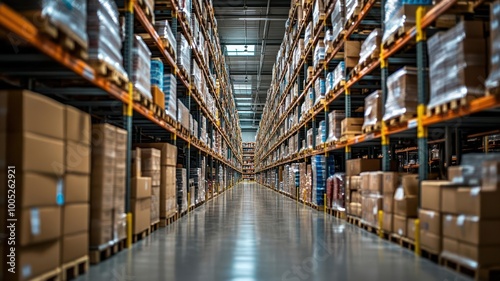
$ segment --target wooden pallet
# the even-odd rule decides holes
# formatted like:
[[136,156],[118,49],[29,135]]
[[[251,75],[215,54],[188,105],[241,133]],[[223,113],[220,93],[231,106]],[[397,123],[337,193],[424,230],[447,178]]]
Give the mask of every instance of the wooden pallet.
[[347,215],[347,222],[351,224],[356,226],[360,226],[360,218],[355,216],[349,215]]
[[368,1],[369,0],[358,0],[359,4],[355,9],[352,15],[346,22],[344,30],[348,30],[351,25],[357,21],[362,10]]
[[425,249],[421,249],[421,255],[422,257],[427,259],[433,262],[438,264],[439,262],[439,253],[433,251],[429,251]]
[[385,122],[387,126],[397,126],[406,122],[416,117],[416,113],[406,113],[399,116],[394,117],[386,121],[383,122]]
[[500,280],[500,266],[489,267],[473,266],[478,264],[470,260],[448,252],[443,252],[439,259],[439,264],[445,267],[461,274],[467,275],[474,278],[476,280]]
[[52,270],[48,272],[31,279],[28,280],[32,281],[60,281],[61,279],[61,268],[59,267],[57,268]]
[[324,12],[320,12],[318,16],[319,20],[318,21],[314,27],[313,30],[313,34],[316,35],[320,29],[321,25],[322,22],[325,21],[326,15]]
[[373,132],[377,132],[381,130],[381,125],[380,121],[375,124],[369,125],[368,125],[362,128],[362,130],[364,134],[368,134]]
[[[146,3],[146,0],[138,0],[138,3],[141,9],[144,13],[150,23],[154,25],[155,21],[155,17],[153,9],[154,9],[154,6],[152,7],[148,7]],[[152,4],[154,5],[154,3]]]
[[73,261],[62,265],[61,276],[62,281],[71,280],[88,272],[89,266],[89,259],[88,255],[86,255],[82,257]]
[[142,240],[146,238],[146,237],[150,235],[150,228],[145,229],[147,230],[143,230],[143,231],[133,235],[132,240],[133,243],[137,243],[137,242]]
[[160,220],[157,221],[153,223],[151,223],[150,229],[150,233],[157,231],[160,227]]
[[88,49],[87,42],[80,38],[69,28],[65,25],[58,23],[54,23],[50,21],[50,17],[42,15],[40,10],[25,11],[21,13],[34,24],[38,29],[41,33],[49,37],[60,45],[60,46],[71,54],[83,60],[88,60]]
[[[413,27],[410,25],[404,25],[394,32],[382,43],[385,50],[389,48],[397,42],[397,40],[405,36],[405,34]],[[414,40],[416,39],[411,39]]]
[[136,91],[134,91],[133,98],[134,102],[141,104],[142,106],[151,111],[155,110],[154,109],[154,104],[152,100]]
[[121,89],[127,90],[129,80],[125,74],[118,70],[113,66],[106,62],[104,61],[98,60],[96,61],[90,61],[89,63],[93,68],[96,72],[98,74],[106,78]]
[[378,49],[367,58],[365,60],[354,67],[351,73],[351,77],[357,77],[363,70],[367,68],[373,63],[378,61],[379,60],[379,56],[380,52]]
[[464,107],[468,106],[471,100],[472,100],[478,97],[474,96],[470,96],[470,95],[462,98],[451,100],[447,102],[437,105],[433,107],[427,108],[427,113],[426,111],[427,116],[431,116],[436,115],[447,113],[449,111],[454,111]]
[[395,234],[391,234],[390,239],[390,241],[399,245],[404,248],[408,249],[412,251],[415,251],[415,244],[414,240]]
[[360,223],[360,227],[365,230],[369,232],[374,234],[378,234],[378,228],[366,223],[362,221]]
[[344,211],[342,211],[334,209],[326,209],[328,210],[330,215],[334,216],[336,218],[344,220],[346,219],[346,212]]
[[500,97],[500,87],[494,87],[496,88],[492,88],[486,89],[486,96],[489,96],[494,95],[498,97],[499,95]]
[[112,244],[107,244],[99,246],[100,247],[91,248],[89,254],[90,264],[97,264],[107,259],[121,251],[126,248],[127,244],[126,243],[126,238],[121,240],[120,240]]
[[339,138],[339,143],[346,143],[348,140],[353,138],[359,135],[361,135],[361,132],[357,133],[349,133],[342,135],[340,139]]

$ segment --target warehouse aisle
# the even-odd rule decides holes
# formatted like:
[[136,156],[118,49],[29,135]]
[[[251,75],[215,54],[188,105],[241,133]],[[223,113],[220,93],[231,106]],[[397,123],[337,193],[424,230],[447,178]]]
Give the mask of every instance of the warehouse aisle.
[[242,184],[206,204],[167,228],[160,229],[145,240],[133,246],[132,250],[125,251],[110,259],[96,266],[91,266],[90,273],[77,280],[103,281],[162,280],[179,280],[188,281],[201,280],[232,281],[297,280],[423,280],[428,281],[447,280],[460,281],[469,279],[455,274],[424,259],[416,259],[412,253],[353,226],[311,209],[266,188],[253,184]]

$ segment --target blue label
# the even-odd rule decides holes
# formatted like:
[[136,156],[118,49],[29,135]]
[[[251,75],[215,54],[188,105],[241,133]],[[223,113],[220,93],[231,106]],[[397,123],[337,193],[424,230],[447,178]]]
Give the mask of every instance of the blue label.
[[58,182],[57,187],[56,198],[56,202],[58,206],[64,205],[65,200],[64,195],[63,187],[64,187],[63,181],[61,178]]
[[40,228],[40,218],[39,209],[37,208],[32,208],[30,212],[31,212],[31,234],[37,236],[35,235],[39,235],[41,231]]

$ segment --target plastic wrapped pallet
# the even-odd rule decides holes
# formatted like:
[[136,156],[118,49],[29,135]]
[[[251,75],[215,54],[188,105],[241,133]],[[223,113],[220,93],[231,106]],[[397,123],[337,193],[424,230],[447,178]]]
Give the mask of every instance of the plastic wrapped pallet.
[[332,208],[339,211],[344,211],[345,209],[345,192],[346,194],[345,185],[345,173],[335,173],[333,177],[333,204]]
[[178,34],[177,32],[177,49],[178,47],[177,56],[177,64],[184,70],[186,74],[189,74],[191,69],[191,48],[188,41],[187,40],[183,34],[179,32]]
[[313,26],[316,27],[320,22],[320,21],[324,19],[325,15],[325,7],[323,3],[323,0],[317,0],[314,2],[313,15]]
[[324,195],[326,191],[326,181],[327,177],[326,164],[326,158],[322,155],[317,155],[312,157],[312,180],[313,178],[312,185],[312,197],[311,195],[312,204],[319,206],[323,206],[324,202]]
[[180,0],[176,3],[178,3],[178,7],[179,11],[186,20],[187,23],[191,23],[191,18],[192,12],[191,14],[192,8],[192,1],[190,0]]
[[188,188],[187,183],[187,173],[186,169],[182,168],[178,168],[176,171],[177,194],[177,202],[179,206],[181,212],[182,212],[186,211],[188,206],[187,197]]
[[483,23],[478,21],[462,21],[446,32],[436,34],[428,40],[429,59],[430,95],[429,108],[433,108],[442,104],[455,100],[468,97],[485,95],[482,80],[486,76],[487,61],[486,50],[486,41],[484,38]]
[[345,73],[345,63],[342,61],[341,61],[334,70],[334,77],[333,88],[342,83],[345,82],[346,78]]
[[[119,16],[117,7],[114,1],[108,0],[88,0],[87,17],[87,24],[88,40],[89,42],[88,47],[89,61],[94,62],[104,63],[110,68],[119,73],[124,77],[128,77],[128,76],[123,67],[123,59],[121,51],[122,47],[122,40],[120,32]],[[58,1],[48,1],[56,3]]]
[[309,23],[306,28],[304,39],[305,45],[306,50],[312,42],[313,35],[313,31],[312,22],[309,22]]
[[314,85],[315,97],[315,104],[318,104],[320,101],[325,99],[326,87],[326,83],[324,78],[317,78]]
[[361,49],[359,55],[360,59],[359,60],[359,64],[363,64],[366,60],[366,62],[370,62],[374,59],[378,59],[380,52],[381,39],[382,35],[381,29],[377,28],[375,28],[365,40],[361,45]]
[[333,204],[334,184],[334,176],[330,176],[329,178],[328,176],[326,187],[326,197],[327,201],[326,202],[326,206],[327,208],[331,208],[335,205]]
[[331,16],[332,24],[332,40],[335,41],[340,35],[345,25],[345,1],[343,0],[336,0],[335,3],[334,9]]
[[500,79],[500,1],[496,1],[491,4],[490,11],[490,33],[491,43],[490,52],[491,56],[490,63],[490,74],[487,79],[485,83],[486,87],[490,89],[499,87]]
[[380,90],[377,90],[365,98],[365,107],[364,118],[363,129],[370,126],[375,126],[382,121],[382,110],[383,106],[382,101],[382,94]]
[[165,104],[166,114],[173,118],[175,120],[177,120],[177,80],[174,74],[168,73],[170,74],[165,74],[163,77],[164,82],[163,91],[165,95]]
[[133,70],[132,77],[132,81],[136,90],[142,95],[152,100],[151,89],[151,76],[150,72],[151,66],[151,53],[141,37],[136,35],[134,37],[132,55]]
[[401,28],[407,28],[415,26],[416,22],[415,18],[416,14],[416,10],[418,6],[412,5],[405,5],[402,0],[388,0],[385,4],[385,27],[382,39],[382,42],[386,42],[392,35],[398,33]]
[[383,209],[383,199],[381,195],[377,193],[375,193],[368,191],[362,191],[361,196],[362,213],[361,216],[363,222],[369,225],[374,227],[378,227],[378,211]]
[[346,20],[350,20],[353,16],[358,8],[358,11],[361,5],[362,5],[362,1],[356,0],[345,0],[345,6]]
[[168,21],[169,20],[162,20],[160,21],[156,21],[155,26],[155,28],[159,36],[162,40],[167,41],[170,45],[174,53],[174,56],[176,56],[177,50],[177,43],[176,38],[173,33],[170,25]]
[[320,66],[325,60],[325,45],[323,41],[318,41],[318,42],[315,49],[314,48],[313,66],[316,68],[320,67]]
[[328,116],[329,120],[328,125],[329,123],[328,136],[328,141],[336,141],[340,139],[341,135],[341,123],[344,118],[345,120],[345,112],[341,110],[335,110],[331,112],[330,112]]
[[159,58],[153,58],[151,61],[151,67],[150,71],[151,79],[151,86],[155,86],[159,88],[159,89],[163,89],[164,87],[164,66],[162,60]]
[[384,122],[403,115],[415,115],[418,101],[417,78],[417,72],[416,68],[410,67],[404,67],[388,77],[387,82],[388,93],[387,100],[385,104],[385,113],[383,117]]
[[180,124],[187,130],[189,131],[190,127],[189,110],[179,99],[178,102],[178,114],[177,119]]

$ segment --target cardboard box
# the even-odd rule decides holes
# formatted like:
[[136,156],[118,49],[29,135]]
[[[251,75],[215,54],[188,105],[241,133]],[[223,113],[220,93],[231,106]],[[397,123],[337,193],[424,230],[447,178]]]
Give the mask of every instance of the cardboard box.
[[142,176],[145,177],[147,177],[151,179],[151,186],[160,186],[161,184],[161,171],[159,170],[155,170],[149,171],[143,170],[142,172]]
[[116,127],[115,130],[116,146],[116,150],[125,151],[127,150],[128,135],[127,131],[121,128]]
[[126,170],[121,168],[117,168],[116,170],[115,168],[115,174],[114,185],[115,189],[118,188],[120,188],[125,189],[126,181]]
[[90,199],[91,205],[91,209],[102,210],[109,210],[113,208],[113,198],[114,188],[111,184],[111,186],[91,186],[90,196],[91,200]]
[[383,216],[382,227],[383,225],[383,230],[388,233],[393,233],[393,216],[395,216],[391,213],[388,213],[384,211]]
[[131,208],[133,215],[133,233],[138,234],[145,230],[149,228],[151,224],[150,219],[150,214],[151,200],[152,199],[148,198],[143,199],[131,199]]
[[[27,172],[23,173],[17,172],[15,180],[16,187],[17,208],[52,206],[65,203],[61,197],[63,182],[61,178],[57,178],[53,176],[48,176],[36,173]],[[8,199],[4,199],[6,203]]]
[[91,119],[90,115],[86,113],[71,106],[65,105],[65,136],[66,140],[80,143],[89,146],[91,145]]
[[457,221],[457,216],[455,215],[449,215],[443,214],[442,219],[442,226],[443,236],[449,238],[456,240],[458,240],[460,236],[459,231],[461,230],[458,228]]
[[443,253],[446,252],[455,254],[459,254],[459,244],[458,240],[449,238],[443,237],[442,242],[442,247]]
[[0,109],[7,111],[6,118],[6,132],[10,134],[15,133],[18,135],[26,133],[30,133],[35,134],[41,137],[60,140],[64,140],[64,106],[56,101],[42,95],[26,90],[0,90],[0,96],[6,95],[8,99],[2,99],[0,105]]
[[154,104],[155,104],[164,110],[165,110],[165,95],[158,87],[154,86],[151,89],[151,93],[153,96],[153,100]]
[[496,245],[497,246],[481,246],[473,245],[466,243],[462,242],[458,242],[458,253],[459,255],[476,262],[482,267],[493,266],[497,266],[500,262],[500,255],[498,254],[500,251],[500,246]]
[[407,221],[407,237],[410,239],[415,240],[416,229],[415,224],[416,219],[412,218],[408,218]]
[[92,156],[93,164],[96,159],[101,159],[99,158],[106,157],[115,158],[116,154],[115,155],[116,141],[116,127],[112,125],[108,124],[92,124]]
[[441,236],[442,232],[442,228],[441,227],[442,224],[441,213],[430,210],[419,209],[420,229],[438,236]]
[[61,236],[61,207],[54,206],[52,207],[35,207],[22,209],[16,211],[20,213],[20,218],[17,223],[17,239],[16,244],[20,246],[27,246],[41,243],[56,239]]
[[29,246],[31,247],[16,247],[16,273],[9,276],[6,280],[30,280],[44,274],[56,269],[60,266],[60,262],[61,244],[59,240],[55,240],[50,242]]
[[107,244],[112,240],[113,236],[113,225],[111,220],[91,220],[90,227],[90,245],[94,247],[100,246],[104,244]]
[[394,215],[393,218],[393,232],[398,235],[405,237],[406,237],[407,233],[407,218],[402,216],[396,215]]
[[344,46],[344,58],[345,66],[346,68],[350,68],[355,67],[358,63],[360,50],[361,48],[361,42],[359,41],[345,41]]
[[65,166],[67,172],[85,174],[90,174],[90,163],[91,151],[89,146],[75,142],[71,141],[67,141],[65,149]]
[[457,217],[457,226],[459,230],[459,235],[458,240],[461,241],[476,245],[482,245],[486,246],[493,245],[500,245],[500,240],[498,239],[498,235],[500,232],[500,220],[489,220],[481,219],[476,216],[467,216],[461,215]]
[[370,182],[371,174],[370,172],[362,172],[360,175],[360,184],[359,189],[362,190],[369,190],[370,186]]
[[364,118],[355,118],[349,117],[351,118],[346,118],[341,121],[341,133],[342,135],[353,134],[361,134],[362,132],[362,126],[364,122]]
[[441,210],[443,213],[456,214],[458,213],[457,205],[457,201],[458,189],[456,186],[442,186],[441,193]]
[[151,179],[146,177],[142,177],[140,178],[132,178],[131,198],[136,199],[140,199],[147,198],[151,197]]
[[418,215],[418,198],[414,196],[406,196],[402,199],[398,200],[399,199],[394,199],[394,204],[395,214],[400,216],[409,217],[417,217]]
[[360,189],[361,181],[361,177],[359,176],[352,176],[348,177],[345,178],[347,178],[346,189],[349,190],[356,190]]
[[[98,205],[96,208],[95,203],[91,205],[90,217],[91,221],[111,221],[113,217],[114,210],[113,207],[105,209],[100,209]],[[109,203],[105,204],[108,205],[113,206],[114,202],[112,198]]]
[[486,161],[483,163],[482,172],[482,191],[500,191],[500,161]]
[[141,168],[142,172],[147,171],[156,170],[160,170],[161,168],[161,151],[153,148],[145,148],[141,149]]
[[62,226],[63,230],[62,235],[68,235],[73,234],[81,232],[87,232],[88,230],[90,212],[89,209],[89,204],[83,203],[85,204],[70,204],[63,206],[63,215]]
[[372,172],[370,175],[370,184],[368,187],[368,189],[375,192],[382,193],[383,191],[383,173],[381,172]]
[[17,169],[26,172],[34,172],[61,177],[65,174],[64,159],[64,141],[39,135],[32,133],[25,132],[23,133],[8,134],[6,137],[8,150],[7,157],[7,163],[12,166],[16,166]]
[[457,212],[462,214],[474,216],[478,216],[484,219],[500,219],[500,209],[498,205],[500,201],[500,192],[483,191],[478,187],[474,188],[458,188],[456,194],[456,206]]
[[132,177],[141,177],[141,149],[139,148],[134,148],[136,149],[132,151]]
[[114,221],[113,219],[114,233],[115,239],[121,240],[126,238],[127,237],[127,233],[126,214],[124,213],[120,214],[115,214]]
[[394,211],[394,198],[393,194],[389,193],[385,193],[383,196],[383,210],[384,212],[393,213]]
[[67,173],[64,179],[64,200],[66,204],[77,203],[82,203],[89,202],[90,194],[90,175],[82,175]]
[[380,170],[381,164],[381,160],[379,159],[362,159],[360,158],[356,159],[346,160],[346,175],[349,176],[356,176],[360,174],[361,172],[372,171],[376,171]]
[[442,245],[441,236],[436,235],[421,229],[420,234],[421,248],[427,251],[432,253],[439,254],[442,250]]
[[402,183],[402,186],[406,195],[413,196],[417,196],[419,195],[418,191],[419,187],[418,175],[403,175],[401,179]]
[[461,166],[451,166],[447,168],[448,174],[448,181],[451,181],[452,183],[463,184],[463,180],[464,182],[462,171],[463,173],[463,167]]
[[153,148],[161,150],[161,165],[168,166],[176,166],[177,164],[177,147],[171,144],[167,143],[152,143],[150,144],[137,144],[138,147],[145,148]]
[[449,185],[449,181],[422,181],[422,197],[421,206],[422,208],[437,211],[441,211],[441,193],[443,186]]
[[390,194],[392,195],[398,187],[400,182],[400,177],[399,173],[395,172],[383,172],[383,193],[386,194]]
[[88,232],[83,232],[70,235],[65,235],[62,239],[61,260],[62,264],[71,262],[88,255],[89,243],[89,236]]
[[91,182],[91,187],[94,188],[113,188],[115,184],[114,185],[115,179],[115,168],[114,166],[110,166],[104,165],[106,166],[98,165],[92,165]]

